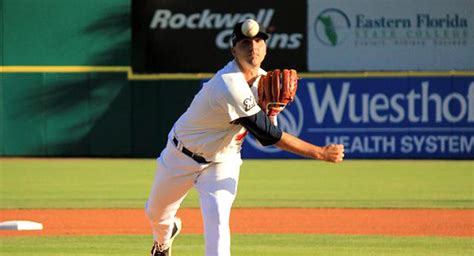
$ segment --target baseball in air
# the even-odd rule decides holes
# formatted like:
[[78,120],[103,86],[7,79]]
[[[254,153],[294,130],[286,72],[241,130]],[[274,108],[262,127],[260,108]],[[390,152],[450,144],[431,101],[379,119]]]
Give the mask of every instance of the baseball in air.
[[252,37],[256,36],[259,31],[259,25],[255,20],[251,19],[246,19],[248,20],[245,20],[241,27],[241,28],[243,35],[247,36],[248,37]]

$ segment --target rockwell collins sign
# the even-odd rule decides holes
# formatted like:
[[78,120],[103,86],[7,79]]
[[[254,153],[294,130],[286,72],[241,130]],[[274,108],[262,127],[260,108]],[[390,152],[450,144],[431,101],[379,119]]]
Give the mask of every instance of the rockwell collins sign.
[[[306,40],[304,36],[306,29],[306,2],[292,4],[292,12],[287,12],[287,4],[268,0],[251,2],[221,1],[166,1],[162,0],[148,1],[133,0],[132,4],[133,24],[133,37],[132,65],[135,73],[150,73],[209,72],[215,72],[233,58],[230,51],[230,41],[233,27],[236,23],[249,18],[257,20],[262,27],[266,28],[271,37],[267,42],[268,49],[273,53],[268,54],[263,66],[266,69],[289,67],[301,70],[306,70]],[[303,14],[294,18],[293,12]]]

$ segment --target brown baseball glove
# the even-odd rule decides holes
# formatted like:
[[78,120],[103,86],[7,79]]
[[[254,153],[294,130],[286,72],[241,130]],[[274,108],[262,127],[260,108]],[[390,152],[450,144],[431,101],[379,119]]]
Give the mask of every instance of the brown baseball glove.
[[258,103],[262,110],[267,114],[274,125],[277,125],[276,117],[286,106],[294,100],[296,94],[298,77],[297,76],[297,71],[293,69],[283,69],[283,71],[276,69],[275,70],[267,72],[267,74],[262,76],[259,81],[258,90]]

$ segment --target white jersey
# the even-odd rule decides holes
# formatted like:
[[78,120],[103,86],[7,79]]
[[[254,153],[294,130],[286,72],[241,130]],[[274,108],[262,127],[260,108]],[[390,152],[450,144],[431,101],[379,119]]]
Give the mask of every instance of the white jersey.
[[[250,116],[257,113],[261,110],[257,103],[258,79],[250,87],[245,79],[243,74],[235,61],[231,61],[223,68],[216,73],[208,82],[204,83],[203,87],[195,97],[187,110],[176,122],[173,128],[169,134],[169,140],[175,137],[188,149],[194,153],[202,156],[208,161],[217,162],[221,162],[240,154],[241,145],[247,132],[245,128],[240,125],[232,124],[233,121],[241,117]],[[265,74],[265,70],[259,69],[258,74]]]

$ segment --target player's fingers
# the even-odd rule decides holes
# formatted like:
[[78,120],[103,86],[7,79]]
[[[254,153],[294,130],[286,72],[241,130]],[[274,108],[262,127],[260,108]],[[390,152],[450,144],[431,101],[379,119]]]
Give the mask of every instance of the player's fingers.
[[344,147],[341,143],[340,145],[333,145],[329,148],[331,152],[335,153],[336,154],[340,154],[344,153]]
[[331,156],[332,163],[333,162],[335,163],[342,162],[344,158],[344,150],[343,145],[336,145],[333,149],[331,153],[332,158]]
[[342,144],[330,144],[325,147],[326,155],[325,160],[329,162],[337,163],[343,161],[344,155],[344,145]]
[[335,144],[335,148],[340,151],[343,152],[344,152],[344,145],[342,144]]
[[344,153],[341,153],[338,158],[337,161],[338,162],[342,162],[344,158]]
[[330,147],[329,148],[332,150],[339,151],[343,152],[344,150],[344,145],[342,144],[332,144],[328,146]]

